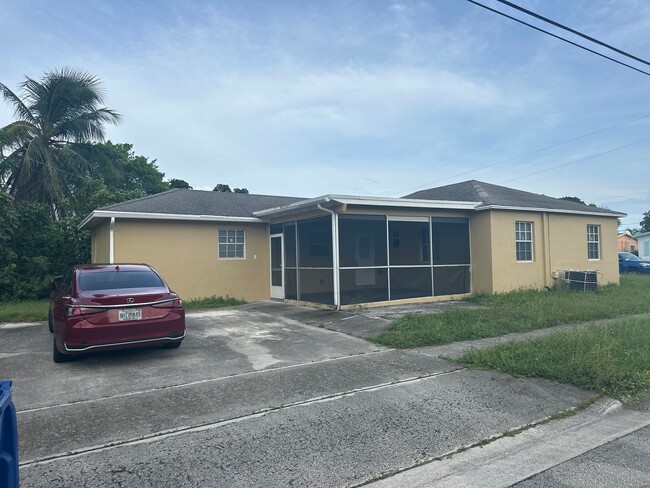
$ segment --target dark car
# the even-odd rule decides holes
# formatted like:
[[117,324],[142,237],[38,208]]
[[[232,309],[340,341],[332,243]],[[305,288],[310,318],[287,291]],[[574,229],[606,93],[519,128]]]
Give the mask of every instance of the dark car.
[[621,252],[618,254],[619,258],[619,272],[623,273],[624,272],[650,273],[650,260],[644,260],[640,258],[634,254],[626,252]]
[[51,292],[50,296],[49,327],[53,335],[53,359],[56,363],[67,361],[74,355],[96,351],[159,345],[168,348],[178,348],[185,336],[185,313],[182,302],[178,295],[171,291],[159,274],[147,264],[95,264],[91,265],[78,265],[71,268],[66,276],[55,279],[50,285]]

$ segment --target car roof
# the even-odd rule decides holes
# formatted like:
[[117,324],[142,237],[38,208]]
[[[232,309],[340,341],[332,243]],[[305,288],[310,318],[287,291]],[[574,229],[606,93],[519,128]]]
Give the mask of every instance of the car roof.
[[78,265],[74,266],[74,270],[85,272],[95,272],[124,271],[153,271],[152,267],[146,264],[118,263],[109,264],[107,263],[99,263],[93,264]]

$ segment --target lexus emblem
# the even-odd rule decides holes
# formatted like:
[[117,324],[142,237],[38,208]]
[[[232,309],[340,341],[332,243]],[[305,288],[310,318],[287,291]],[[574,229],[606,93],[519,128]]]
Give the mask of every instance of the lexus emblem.
[[131,298],[127,298],[126,302],[128,303],[132,303],[134,302],[134,298],[130,297]]

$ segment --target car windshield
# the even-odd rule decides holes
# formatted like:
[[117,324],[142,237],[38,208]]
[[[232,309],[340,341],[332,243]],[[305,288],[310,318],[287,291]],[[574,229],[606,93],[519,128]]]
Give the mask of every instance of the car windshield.
[[159,276],[150,270],[144,270],[142,271],[114,271],[82,273],[79,278],[79,286],[81,290],[88,291],[118,289],[135,288],[156,288],[165,287]]
[[621,257],[626,260],[635,261],[640,261],[641,259],[637,256],[633,254],[629,253],[621,253]]

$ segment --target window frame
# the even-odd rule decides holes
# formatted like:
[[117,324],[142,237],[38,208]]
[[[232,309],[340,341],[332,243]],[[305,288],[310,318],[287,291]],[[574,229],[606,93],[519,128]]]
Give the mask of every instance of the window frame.
[[[218,250],[217,255],[218,259],[223,260],[246,260],[246,230],[239,228],[219,228],[217,238]],[[239,256],[229,257],[227,255],[223,256],[222,255],[222,246],[229,246],[230,245],[238,246],[241,245],[242,247],[242,252],[243,254],[240,258]],[[227,242],[229,237],[229,233],[234,233],[235,241],[234,243]],[[237,233],[241,232],[243,237],[243,242],[237,242]],[[222,232],[225,232],[226,242],[221,242]],[[227,249],[227,247],[224,247],[223,249]]]
[[[535,262],[534,243],[534,221],[521,221],[517,220],[515,223],[515,258],[517,263],[531,263]],[[519,259],[520,252],[518,248],[518,243],[530,243],[530,259]],[[520,239],[522,233],[527,233],[530,232],[530,239]],[[522,224],[526,224],[529,225],[529,229],[521,230],[519,226]],[[526,251],[520,251],[523,252],[528,252]]]
[[[598,224],[587,224],[587,257],[588,261],[597,261],[601,260],[601,226]],[[591,252],[590,245],[596,243],[596,257],[591,257]],[[592,238],[594,235],[596,238],[594,241]],[[594,228],[596,232],[593,232]]]

